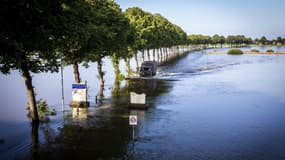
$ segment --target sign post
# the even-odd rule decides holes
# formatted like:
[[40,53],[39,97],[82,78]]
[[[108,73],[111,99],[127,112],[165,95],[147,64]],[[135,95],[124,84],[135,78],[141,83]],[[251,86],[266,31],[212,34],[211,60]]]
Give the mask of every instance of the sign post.
[[87,99],[88,94],[87,91],[87,83],[86,81],[82,83],[80,83],[72,84],[72,101],[70,102],[70,106],[73,107],[82,107],[82,108],[90,106],[89,105],[89,103]]
[[142,93],[143,94],[138,94],[134,92],[130,92],[130,102],[129,107],[132,108],[143,109],[147,109],[146,100],[146,94]]
[[61,58],[61,67],[60,65],[61,71],[61,84],[62,94],[61,92],[62,96],[62,104],[61,102],[62,108],[62,112],[64,112],[64,87],[63,74],[63,62]]
[[134,141],[135,132],[134,134],[134,126],[137,125],[137,115],[130,115],[129,118],[129,123],[132,127],[132,137]]

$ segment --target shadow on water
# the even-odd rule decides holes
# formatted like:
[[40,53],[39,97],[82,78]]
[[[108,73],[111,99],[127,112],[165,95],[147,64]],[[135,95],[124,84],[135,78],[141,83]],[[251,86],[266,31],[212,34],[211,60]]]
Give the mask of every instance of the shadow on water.
[[39,123],[32,123],[34,124],[30,124],[32,125],[31,136],[31,148],[30,153],[31,151],[31,158],[29,159],[39,159],[39,153],[38,155],[39,145]]
[[[127,107],[129,99],[129,92],[134,91],[138,93],[146,93],[151,108],[155,107],[155,98],[170,91],[170,86],[166,80],[156,80],[150,79],[148,80],[130,80],[126,82],[125,86],[115,88],[117,92],[113,92],[112,98],[108,101],[104,101],[100,106],[85,108],[74,108],[64,113],[61,121],[59,117],[57,119],[46,124],[42,124],[40,126],[32,126],[32,132],[29,159],[111,159],[118,159],[123,157],[130,158],[130,144],[132,144],[132,134],[128,119],[130,114],[134,114],[138,115],[139,123],[142,123],[146,117],[152,110],[132,110]],[[139,129],[136,130],[138,133]]]

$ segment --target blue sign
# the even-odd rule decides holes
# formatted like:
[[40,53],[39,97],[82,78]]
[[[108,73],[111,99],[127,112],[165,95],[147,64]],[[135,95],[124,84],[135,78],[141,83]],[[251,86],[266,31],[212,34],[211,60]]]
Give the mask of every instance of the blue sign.
[[86,89],[86,85],[84,84],[72,84],[72,89]]

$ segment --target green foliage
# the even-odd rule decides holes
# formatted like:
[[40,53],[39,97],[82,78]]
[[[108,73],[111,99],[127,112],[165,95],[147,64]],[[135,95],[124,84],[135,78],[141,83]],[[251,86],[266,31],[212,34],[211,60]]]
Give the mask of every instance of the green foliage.
[[278,46],[282,45],[285,45],[285,38],[280,37],[280,36],[275,39],[271,40],[269,40],[264,36],[262,36],[262,37],[258,39],[257,37],[254,41],[256,43],[254,44],[263,45],[280,45]]
[[250,38],[248,38],[242,35],[235,35],[237,36],[230,35],[226,38],[223,36],[218,35],[216,34],[213,36],[212,37],[204,35],[198,34],[193,34],[188,36],[188,42],[189,44],[200,45],[207,45],[211,44],[215,46],[218,44],[222,46],[223,45],[226,43],[227,43],[232,46],[238,46],[247,45],[252,43],[252,39]]
[[[56,111],[55,108],[50,109],[48,106],[47,102],[45,101],[47,100],[41,99],[36,102],[37,103],[37,107],[40,121],[48,121],[49,119],[48,115],[49,116],[53,116],[56,115]],[[26,115],[30,118],[31,117],[30,108],[28,105],[27,110],[30,112]]]
[[118,58],[122,57],[129,56],[128,47],[134,43],[135,32],[129,23],[129,21],[122,12],[119,6],[113,1],[90,0],[87,2],[91,5],[94,15],[92,25],[90,32],[90,37],[80,51],[83,52],[88,53],[88,55],[84,57],[86,62],[90,61],[94,62],[99,60],[106,56],[110,56],[115,53]]
[[56,31],[55,38],[57,42],[57,46],[56,50],[60,53],[65,63],[68,65],[70,64],[81,63],[87,55],[87,53],[80,50],[86,44],[88,40],[91,36],[90,32],[92,31],[93,27],[93,17],[96,17],[96,13],[93,11],[91,6],[87,2],[80,0],[75,0],[71,1],[67,1],[61,4],[61,16],[55,18]]
[[244,44],[250,44],[252,43],[252,39],[250,38],[248,38],[243,35],[230,35],[226,38],[226,42],[232,46],[242,46]]
[[261,52],[257,49],[251,49],[250,51],[254,53],[258,53]]
[[212,40],[211,39],[212,44],[216,45],[219,44],[222,46],[226,41],[225,37],[224,36],[220,36],[216,34],[211,38]]
[[271,40],[272,41],[268,40],[265,36],[262,36],[259,40],[258,38],[253,41],[251,38],[246,37],[243,35],[230,35],[226,38],[223,36],[218,35],[216,34],[209,38],[209,36],[198,34],[191,34],[193,35],[188,35],[188,42],[189,44],[200,45],[211,44],[215,46],[218,44],[222,45],[221,46],[226,43],[230,45],[231,46],[240,46],[252,44],[267,45],[285,45],[285,38],[280,37],[280,36],[275,39]]
[[178,26],[172,23],[162,16],[163,15],[158,14],[154,14],[147,12],[143,11],[142,9],[137,7],[132,7],[134,8],[128,8],[125,12],[126,17],[129,19],[131,25],[135,30],[137,36],[136,37],[135,41],[134,48],[138,50],[155,49],[153,48],[168,47],[173,46],[181,44],[186,44],[187,40],[187,36],[185,32]]
[[218,44],[222,46],[223,45],[226,43],[232,47],[240,47],[246,45],[252,44],[267,45],[285,45],[285,38],[280,37],[280,36],[275,39],[271,40],[272,41],[268,40],[265,36],[262,36],[259,40],[258,38],[253,41],[251,38],[246,37],[243,35],[230,35],[226,38],[223,36],[218,35],[216,34],[211,37],[210,37],[206,35],[196,34],[191,34],[193,35],[188,35],[188,43],[194,45],[207,45],[211,44],[215,46]]
[[211,37],[209,36],[198,34],[197,35],[193,34],[188,36],[188,40],[190,44],[197,44],[195,45],[201,44],[199,45],[204,44],[211,44],[212,42]]
[[259,44],[264,45],[268,44],[269,42],[265,36],[262,36],[258,41]]
[[125,76],[124,75],[120,73],[118,76],[119,81],[121,81],[125,80]]
[[55,1],[46,1],[42,0],[36,1],[28,1],[21,0],[17,1],[0,1],[0,18],[1,22],[0,29],[0,71],[5,74],[9,74],[10,70],[21,69],[23,63],[26,63],[30,71],[36,73],[41,72],[54,71],[58,70],[57,58],[58,58],[54,51],[55,44],[53,30],[54,32],[53,18],[57,16],[59,11],[57,6],[59,2]]
[[228,50],[227,54],[232,55],[239,55],[243,54],[243,51],[239,49],[236,48]]
[[266,50],[266,53],[274,53],[274,50],[270,49]]

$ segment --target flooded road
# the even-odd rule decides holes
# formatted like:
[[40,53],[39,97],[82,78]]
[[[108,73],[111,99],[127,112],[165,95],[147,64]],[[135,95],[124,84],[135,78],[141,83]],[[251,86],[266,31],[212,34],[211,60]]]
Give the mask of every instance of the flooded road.
[[[149,80],[136,80],[122,81],[120,86],[115,87],[111,68],[107,68],[105,94],[106,98],[101,105],[95,104],[94,98],[98,91],[98,82],[93,66],[86,70],[82,69],[82,78],[87,80],[90,87],[89,91],[91,106],[87,109],[73,110],[66,105],[64,114],[59,111],[56,117],[51,117],[50,122],[41,124],[38,129],[38,135],[33,132],[34,126],[30,125],[25,115],[26,98],[22,79],[15,73],[9,76],[1,76],[1,98],[0,137],[0,159],[148,159],[195,159],[212,160],[243,159],[262,160],[273,159],[278,160],[285,159],[285,74],[285,55],[250,55],[232,56],[224,54],[206,54],[200,51],[196,51],[182,58],[174,63],[159,67],[159,72],[155,79]],[[35,85],[40,97],[45,97],[51,105],[60,110],[60,78],[58,74],[43,74],[35,76]],[[132,110],[127,108],[128,102],[128,96],[130,91],[146,93],[149,110]],[[132,140],[132,129],[129,125],[129,114],[138,114],[138,124],[135,128],[135,140]],[[70,86],[73,80],[71,68],[66,67],[65,72],[65,86]],[[67,105],[71,95],[71,88],[66,87],[65,92]],[[54,88],[41,87],[52,81]],[[285,47],[281,47],[277,50],[285,51]],[[116,88],[116,93],[112,92]]]

